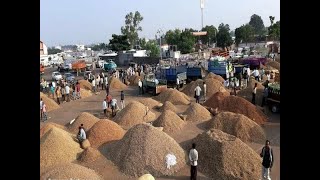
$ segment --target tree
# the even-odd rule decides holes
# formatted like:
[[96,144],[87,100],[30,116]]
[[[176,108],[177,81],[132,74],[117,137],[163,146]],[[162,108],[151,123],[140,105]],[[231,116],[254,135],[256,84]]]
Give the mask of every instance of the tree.
[[56,54],[62,52],[60,49],[57,49],[53,47],[54,48],[48,48],[48,52],[49,56],[51,54]]
[[135,44],[138,39],[138,32],[141,31],[142,31],[142,26],[141,28],[140,23],[143,19],[143,18],[139,12],[137,10],[134,14],[131,12],[125,16],[125,25],[121,27],[121,30],[122,34],[127,36],[130,44],[130,47],[132,48],[137,44]]
[[225,24],[221,23],[218,28],[217,39],[217,46],[220,47],[224,48],[229,46],[232,45],[232,38],[229,33],[230,29],[228,24],[224,25]]
[[250,25],[254,28],[254,33],[257,35],[263,35],[265,32],[265,27],[263,21],[260,16],[259,16],[255,14],[254,13],[251,17],[249,24]]
[[202,28],[202,31],[207,31],[207,35],[203,36],[200,37],[201,40],[203,44],[210,44],[214,42],[216,42],[216,38],[217,30],[213,25],[209,26],[204,26],[206,27]]
[[173,45],[178,45],[180,38],[181,30],[177,29],[173,30],[170,30],[166,32],[165,37],[166,40],[168,44]]
[[156,40],[152,40],[146,41],[145,38],[141,38],[143,39],[139,39],[140,44],[141,48],[147,50],[149,56],[152,57],[159,57],[160,53],[160,50],[159,45]]
[[106,50],[107,49],[107,45],[104,43],[100,43],[98,44],[97,44],[91,47],[92,50],[95,51]]
[[119,35],[113,34],[112,37],[113,38],[109,40],[109,48],[114,51],[119,51],[128,50],[130,47],[130,43],[129,45],[128,39],[126,35]]
[[236,38],[235,40],[236,44],[238,44],[242,42],[246,42],[246,43],[250,42],[254,40],[254,29],[251,25],[248,24],[244,25],[240,26],[242,27],[236,28],[235,33]]
[[186,28],[186,29],[182,31],[178,29],[172,30],[167,31],[165,37],[166,41],[171,45],[177,45],[177,48],[182,54],[189,53],[193,51],[193,47],[195,43],[196,39],[195,36],[192,35],[192,32],[195,32],[195,30]]
[[269,16],[269,17],[271,24],[268,29],[268,33],[269,37],[270,37],[274,40],[280,40],[280,21],[277,21],[275,24],[274,21],[275,17],[271,16]]

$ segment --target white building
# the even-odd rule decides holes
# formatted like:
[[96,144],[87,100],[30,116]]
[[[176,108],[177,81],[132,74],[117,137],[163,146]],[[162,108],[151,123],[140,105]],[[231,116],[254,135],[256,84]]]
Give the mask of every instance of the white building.
[[75,45],[77,46],[77,50],[80,51],[84,51],[85,49],[85,45]]
[[55,50],[56,49],[62,50],[62,47],[60,46],[55,46]]

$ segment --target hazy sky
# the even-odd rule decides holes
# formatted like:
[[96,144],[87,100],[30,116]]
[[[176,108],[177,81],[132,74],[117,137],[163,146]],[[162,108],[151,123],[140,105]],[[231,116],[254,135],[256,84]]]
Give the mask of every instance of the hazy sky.
[[[201,19],[200,0],[40,0],[40,38],[48,46],[74,44],[87,44],[104,42],[108,43],[112,34],[121,34],[121,26],[124,26],[125,15],[130,12],[140,11],[144,19],[141,23],[143,31],[139,33],[140,37],[150,38],[154,38],[157,31],[160,27],[165,32],[170,29],[186,27],[201,30]],[[261,16],[266,27],[270,25],[269,16],[275,16],[275,21],[280,20],[280,0],[205,0],[204,19],[204,25],[213,25],[217,27],[220,23],[229,24],[231,31],[243,24],[248,23],[252,14],[257,14]]]

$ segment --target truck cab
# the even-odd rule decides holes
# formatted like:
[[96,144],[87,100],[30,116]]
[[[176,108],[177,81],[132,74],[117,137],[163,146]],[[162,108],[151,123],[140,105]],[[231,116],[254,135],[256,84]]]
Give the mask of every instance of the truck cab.
[[154,73],[149,73],[144,76],[143,85],[144,91],[150,93],[155,96],[166,90],[167,90],[167,81],[164,79],[157,79]]

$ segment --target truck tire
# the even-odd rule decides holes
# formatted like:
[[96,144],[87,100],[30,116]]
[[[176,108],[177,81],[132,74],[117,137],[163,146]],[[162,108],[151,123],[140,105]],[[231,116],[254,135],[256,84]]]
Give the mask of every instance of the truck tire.
[[278,112],[278,106],[274,104],[273,106],[272,104],[271,111],[274,113]]

